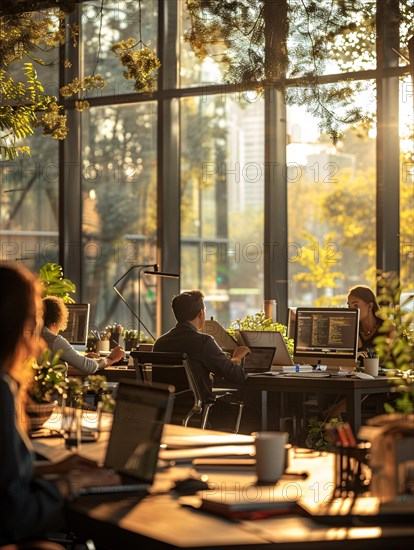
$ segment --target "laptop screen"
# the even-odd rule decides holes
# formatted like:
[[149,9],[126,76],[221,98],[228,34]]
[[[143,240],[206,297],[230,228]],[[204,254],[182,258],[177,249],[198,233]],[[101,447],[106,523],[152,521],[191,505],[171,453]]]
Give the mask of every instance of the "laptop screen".
[[67,328],[59,333],[72,345],[82,345],[86,346],[89,327],[89,318],[90,304],[87,303],[83,304],[76,303],[74,304],[65,304],[69,312]]
[[250,346],[250,352],[244,359],[244,369],[246,373],[254,373],[267,372],[271,370],[273,359],[277,348],[267,347],[256,347]]
[[124,380],[119,383],[113,422],[105,460],[105,466],[121,473],[151,484],[155,474],[163,428],[164,424],[168,422],[171,416],[173,388],[169,386],[154,386],[144,385],[136,381]]
[[245,346],[252,347],[261,347],[276,348],[276,352],[273,361],[273,365],[281,366],[288,365],[292,365],[293,363],[283,336],[280,332],[272,331],[252,331],[242,330],[239,332]]

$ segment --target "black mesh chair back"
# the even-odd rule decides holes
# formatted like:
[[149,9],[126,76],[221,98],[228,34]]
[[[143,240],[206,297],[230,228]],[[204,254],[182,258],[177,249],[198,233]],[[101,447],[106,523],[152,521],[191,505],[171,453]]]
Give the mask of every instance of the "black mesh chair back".
[[[193,374],[190,361],[187,354],[179,352],[147,352],[133,351],[130,356],[133,357],[137,379],[146,383],[150,383],[154,382],[172,385],[175,387],[175,399],[191,395],[192,397],[192,404],[191,408],[184,416],[182,420],[182,425],[187,426],[189,421],[195,413],[201,416],[200,428],[205,429],[207,426],[208,418],[211,407],[219,400],[231,395],[231,390],[225,389],[213,389],[213,396],[206,401],[203,401],[200,389]],[[236,400],[231,404],[237,406],[237,415],[234,426],[231,431],[237,433],[239,428],[243,406],[243,402]]]

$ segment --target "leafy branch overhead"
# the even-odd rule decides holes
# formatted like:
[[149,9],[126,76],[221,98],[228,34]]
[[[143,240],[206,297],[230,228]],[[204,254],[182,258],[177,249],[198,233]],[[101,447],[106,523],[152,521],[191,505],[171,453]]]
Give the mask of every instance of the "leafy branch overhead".
[[[40,11],[24,13],[14,9],[13,3],[7,2],[0,9],[0,95],[2,100],[0,107],[0,159],[14,159],[20,154],[30,154],[30,146],[19,141],[34,135],[36,128],[42,128],[42,134],[60,140],[65,139],[68,132],[66,116],[57,96],[47,93],[38,72],[34,66],[42,67],[42,75],[46,74],[44,69],[51,68],[59,58],[59,47],[66,45],[77,46],[79,30],[76,25],[69,26],[64,22],[67,14],[64,9],[73,9],[75,2],[55,2],[63,10],[49,7],[51,2],[23,3],[27,10],[39,7]],[[154,91],[155,79],[154,73],[160,65],[159,60],[148,46],[132,39],[115,43],[113,50],[127,70],[123,73],[125,77],[135,80],[135,91],[140,92]],[[82,111],[88,108],[87,92],[94,89],[101,89],[106,85],[102,75],[95,72],[91,75],[76,75],[59,90],[60,95],[65,98],[75,97],[75,109]],[[62,60],[63,68],[68,69],[72,66],[68,60]],[[136,45],[142,46],[139,50],[133,51]]]
[[[318,1],[252,0],[185,0],[190,17],[190,27],[185,36],[197,56],[201,59],[209,56],[222,66],[225,82],[238,85],[243,89],[264,89],[268,87],[283,91],[287,104],[304,105],[319,121],[321,130],[328,132],[334,142],[338,140],[344,127],[357,123],[369,126],[375,117],[369,106],[363,109],[355,101],[356,94],[363,89],[363,84],[345,79],[335,83],[324,84],[321,79],[325,74],[374,68],[376,62],[375,1],[359,0]],[[407,44],[412,28],[412,15],[403,2],[400,11],[395,17],[400,19],[402,54],[408,57]],[[292,79],[295,85],[287,87],[285,79]]]

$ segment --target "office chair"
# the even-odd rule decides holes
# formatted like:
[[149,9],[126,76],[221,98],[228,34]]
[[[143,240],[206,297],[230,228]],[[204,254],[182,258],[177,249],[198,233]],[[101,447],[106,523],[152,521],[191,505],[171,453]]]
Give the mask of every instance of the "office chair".
[[[137,379],[145,383],[150,383],[154,382],[174,385],[175,389],[174,399],[186,396],[191,396],[193,403],[191,408],[182,420],[182,425],[187,426],[191,418],[196,414],[201,415],[200,422],[201,429],[205,429],[207,426],[210,410],[217,401],[229,395],[236,390],[226,389],[219,389],[213,388],[211,397],[207,400],[203,400],[200,389],[194,376],[188,356],[184,353],[178,352],[145,352],[135,351],[130,353],[134,360]],[[236,400],[233,404],[237,406],[237,415],[232,431],[233,433],[237,433],[239,429],[244,403]]]

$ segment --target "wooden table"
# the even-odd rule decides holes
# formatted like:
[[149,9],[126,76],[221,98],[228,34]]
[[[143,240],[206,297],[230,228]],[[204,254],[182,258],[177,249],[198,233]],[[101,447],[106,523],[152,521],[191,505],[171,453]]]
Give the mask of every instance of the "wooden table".
[[[223,548],[248,550],[268,548],[296,550],[294,549],[355,549],[408,548],[414,541],[414,526],[392,525],[329,526],[316,523],[311,517],[289,516],[253,521],[233,521],[200,512],[192,508],[182,506],[176,494],[170,490],[175,481],[189,475],[189,466],[181,468],[173,467],[158,473],[150,496],[139,502],[132,496],[114,495],[82,497],[68,504],[67,511],[69,526],[79,535],[93,539],[100,548],[111,549],[133,549],[137,548],[162,549],[184,548],[189,549],[219,549]],[[291,450],[290,471],[307,471],[311,474],[307,480],[284,479],[274,486],[256,486],[254,473],[241,474],[217,472],[209,474],[210,488],[202,494],[206,497],[219,491],[251,491],[252,499],[254,491],[274,491],[281,495],[299,496],[308,501],[323,501],[333,489],[333,456],[329,454],[302,454],[297,450]],[[166,426],[163,440],[168,442],[169,437],[183,437],[229,435],[178,426]],[[97,458],[105,452],[105,434],[96,448],[93,444],[82,447],[81,454]],[[56,445],[56,440],[42,442],[43,452],[49,444]],[[231,435],[233,443],[236,436]]]
[[[361,426],[361,404],[363,396],[370,394],[383,394],[390,391],[390,380],[385,377],[379,377],[370,380],[366,379],[351,378],[342,376],[333,376],[329,378],[293,378],[282,376],[256,376],[249,376],[243,385],[243,397],[245,401],[249,389],[261,392],[261,429],[265,431],[269,429],[280,429],[280,419],[284,409],[283,405],[288,393],[300,393],[304,394],[311,393],[336,395],[343,395],[346,400],[346,411],[347,419],[356,434]],[[269,398],[272,393],[279,394],[281,405],[279,409],[279,418],[274,418],[275,410],[269,407]],[[302,411],[297,411],[299,415]]]

